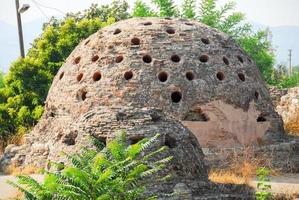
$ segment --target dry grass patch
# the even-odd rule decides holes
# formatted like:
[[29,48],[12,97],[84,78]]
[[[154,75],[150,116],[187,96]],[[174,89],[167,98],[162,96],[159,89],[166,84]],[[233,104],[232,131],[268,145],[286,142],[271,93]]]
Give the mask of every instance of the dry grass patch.
[[245,162],[236,165],[232,165],[230,168],[220,169],[212,169],[209,174],[209,179],[214,182],[229,184],[227,183],[238,184],[248,184],[251,179],[256,176],[256,170],[257,170],[259,166],[255,163],[244,161]]
[[14,197],[8,199],[11,200],[20,200],[24,199],[24,195],[21,191],[17,191],[14,196]]
[[[272,169],[271,160],[271,156],[267,155],[258,155],[260,156],[255,155],[253,147],[245,147],[243,152],[236,153],[225,160],[225,163],[222,163],[220,168],[212,168],[209,173],[209,179],[214,182],[228,184],[248,184],[250,180],[256,177],[256,172],[258,168],[263,167],[267,167],[270,169]],[[271,170],[271,175],[278,175],[279,173],[277,171]]]
[[7,144],[13,144],[18,145],[18,146],[23,144],[24,142],[24,135],[26,131],[25,130],[23,131],[19,131],[17,134],[13,135],[8,139]]
[[22,168],[11,165],[12,166],[7,167],[4,171],[5,174],[8,174],[16,176],[19,175],[29,175],[39,173],[41,170],[41,168],[38,168],[32,165],[29,165]]
[[285,129],[289,136],[290,135],[295,136],[299,136],[299,109],[297,115],[298,116],[296,116],[289,121],[284,124]]
[[14,144],[18,146],[22,145],[23,143],[24,145],[24,135],[26,131],[24,130],[19,131],[17,134],[11,136],[6,140],[0,140],[0,156],[3,152],[4,154],[5,147],[10,144]]

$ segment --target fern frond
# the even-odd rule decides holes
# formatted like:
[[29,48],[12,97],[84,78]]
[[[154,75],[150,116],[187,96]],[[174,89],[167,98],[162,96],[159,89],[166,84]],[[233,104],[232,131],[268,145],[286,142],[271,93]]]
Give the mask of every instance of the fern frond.
[[156,173],[165,167],[165,165],[164,164],[160,164],[160,165],[154,167],[148,170],[141,173],[141,177],[145,177],[150,176]]
[[18,184],[15,183],[9,180],[5,181],[10,185],[14,187],[23,193],[24,193],[26,199],[31,200],[37,200],[37,197],[32,193],[28,190],[24,188]]
[[57,178],[57,183],[62,185],[66,185],[68,184],[78,188],[80,188],[80,189],[82,193],[87,195],[87,193],[89,190],[89,189],[88,185],[83,183],[80,179],[73,179],[75,178],[68,176],[63,175],[65,174],[60,173],[51,174]]
[[166,164],[170,162],[171,162],[171,161],[173,158],[173,156],[168,156],[170,157],[167,157],[163,159],[159,160],[153,163],[157,165],[158,164]]
[[160,153],[161,153],[168,149],[168,147],[164,146],[162,146],[162,147],[158,149],[155,151],[151,152],[143,157],[142,160],[147,160],[155,156]]
[[94,136],[93,137],[91,134],[90,139],[93,145],[96,149],[97,153],[98,152],[105,148],[105,144]]
[[18,183],[21,184],[26,184],[29,189],[30,187],[30,190],[37,193],[38,192],[43,190],[44,189],[43,186],[34,179],[32,177],[28,176],[19,175],[18,177],[17,175]]
[[157,141],[160,136],[160,134],[157,134],[151,138],[146,142],[143,144],[142,143],[141,151],[143,151],[150,147],[151,145]]

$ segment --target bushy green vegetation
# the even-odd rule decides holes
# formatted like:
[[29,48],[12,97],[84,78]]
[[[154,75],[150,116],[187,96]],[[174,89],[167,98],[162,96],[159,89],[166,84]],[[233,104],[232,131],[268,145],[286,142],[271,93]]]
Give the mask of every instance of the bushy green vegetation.
[[293,72],[290,76],[286,66],[283,64],[279,64],[281,65],[278,65],[277,69],[273,75],[273,80],[276,80],[275,85],[279,88],[287,88],[299,86],[299,66],[293,66]]
[[0,88],[4,87],[4,79],[3,81],[4,77],[4,76],[3,72],[0,71]]
[[[139,199],[154,199],[156,196],[145,196],[145,184],[143,180],[157,175],[158,172],[165,168],[172,158],[171,156],[160,159],[156,159],[158,154],[165,151],[167,147],[161,147],[153,151],[149,151],[149,148],[153,148],[153,144],[157,142],[160,135],[158,134],[151,138],[146,138],[133,145],[127,145],[126,135],[122,131],[115,139],[108,143],[106,147],[99,141],[94,138],[95,150],[84,148],[80,154],[66,155],[71,164],[67,165],[68,164],[52,163],[61,171],[53,172],[46,171],[43,183],[39,183],[29,176],[18,176],[18,184],[10,181],[9,183],[23,192],[26,200],[54,200],[58,199],[79,200],[86,200],[95,199],[99,200],[124,199],[128,200]],[[169,176],[167,174],[163,177],[158,177],[163,179]]]
[[269,177],[270,171],[271,170],[265,167],[262,167],[257,169],[257,177],[258,179],[257,186],[256,199],[259,200],[270,200],[272,196],[272,193],[270,192],[271,188],[270,179]]
[[[52,18],[49,23],[45,24],[42,35],[34,41],[32,47],[24,59],[18,59],[12,64],[8,73],[5,77],[4,83],[4,87],[0,88],[0,140],[6,141],[11,135],[28,131],[37,121],[43,113],[43,105],[49,88],[54,76],[65,60],[78,43],[99,29],[116,21],[134,16],[151,16],[178,17],[195,19],[224,32],[231,36],[253,59],[262,73],[266,81],[270,84],[280,84],[275,78],[275,71],[273,66],[274,60],[274,56],[271,50],[271,45],[267,38],[267,31],[253,32],[249,24],[244,22],[244,14],[234,11],[235,3],[228,3],[218,9],[217,0],[184,0],[181,6],[174,4],[174,0],[152,0],[152,5],[148,5],[141,0],[136,0],[132,13],[128,13],[128,3],[124,0],[115,0],[109,5],[98,6],[94,4],[88,9],[81,13],[73,13],[67,14],[65,18],[61,20]],[[288,82],[295,82],[297,79],[293,79]],[[285,83],[280,86],[288,85]]]

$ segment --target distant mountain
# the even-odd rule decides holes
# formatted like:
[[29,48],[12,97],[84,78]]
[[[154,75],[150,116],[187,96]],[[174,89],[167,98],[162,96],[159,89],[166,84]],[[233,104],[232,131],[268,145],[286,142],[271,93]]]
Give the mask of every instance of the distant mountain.
[[0,39],[0,66],[2,71],[6,72],[8,68],[10,62],[16,58],[19,53],[18,48],[18,38],[16,29],[14,26],[7,24],[3,22],[0,22],[0,28],[1,32]]
[[[9,67],[11,63],[12,62],[19,57],[20,53],[19,48],[18,31],[16,26],[11,25],[4,22],[0,21],[0,28],[1,32],[0,37],[0,70],[7,72]],[[41,34],[43,21],[41,20],[36,20],[28,23],[23,23],[23,31],[24,43],[26,52],[31,45],[29,44],[37,37]]]
[[[277,63],[288,63],[288,49],[293,49],[293,65],[299,65],[299,26],[279,26],[277,27],[269,27],[272,32],[272,40],[276,55],[277,59]],[[0,21],[0,31],[1,29],[0,38],[0,69],[5,72],[7,72],[11,62],[15,60],[19,55],[19,48],[17,27],[8,24]],[[24,40],[26,51],[30,47],[30,43],[37,37],[41,34],[43,21],[45,21],[41,19],[27,23],[23,23]],[[260,24],[256,23],[252,23],[255,30],[260,29],[266,28],[267,26]]]
[[289,54],[288,50],[292,48],[292,61],[293,65],[299,65],[299,36],[298,38],[299,32],[299,26],[275,26],[271,27],[261,24],[254,22],[250,22],[253,26],[253,28],[255,31],[263,29],[269,28],[272,33],[272,38],[271,38],[273,46],[275,51],[276,59],[276,63],[281,63],[288,64],[288,59],[289,61],[288,54]]

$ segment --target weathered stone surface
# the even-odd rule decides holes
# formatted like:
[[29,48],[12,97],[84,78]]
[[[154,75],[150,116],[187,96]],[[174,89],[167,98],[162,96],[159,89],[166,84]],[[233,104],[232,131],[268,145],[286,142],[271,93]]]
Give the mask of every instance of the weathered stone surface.
[[272,101],[275,107],[277,107],[279,104],[281,100],[282,99],[280,98],[288,93],[288,89],[284,88],[285,89],[279,89],[273,86],[271,87],[269,87],[269,92],[272,99]]
[[[227,143],[228,146],[239,145],[257,144],[261,139],[265,143],[270,143],[274,140],[280,138],[283,133],[282,121],[273,108],[269,94],[259,71],[248,55],[227,36],[198,22],[174,19],[142,18],[138,19],[134,18],[116,23],[99,31],[80,43],[68,58],[55,77],[46,102],[46,115],[52,117],[66,116],[72,118],[76,118],[97,106],[116,106],[130,105],[136,107],[157,107],[173,116],[177,119],[195,124],[211,134],[202,138],[200,132],[194,132],[203,147],[215,138],[223,134],[239,140]],[[222,129],[220,133],[202,124],[212,118],[213,115],[213,123]],[[234,120],[229,113],[242,114],[242,120]],[[239,138],[243,135],[252,135],[250,140]],[[223,146],[221,142],[212,143],[211,146]],[[215,101],[220,102],[214,105],[212,110],[209,105]],[[246,118],[251,119],[250,124],[246,122]],[[234,130],[236,122],[239,126]],[[257,130],[253,127],[262,127]],[[223,110],[222,106],[228,108]],[[190,123],[185,123],[188,127]]]
[[280,101],[277,107],[277,112],[281,115],[284,122],[285,127],[287,131],[294,134],[299,135],[299,87],[294,87],[296,88],[290,88],[284,96],[282,96]]

